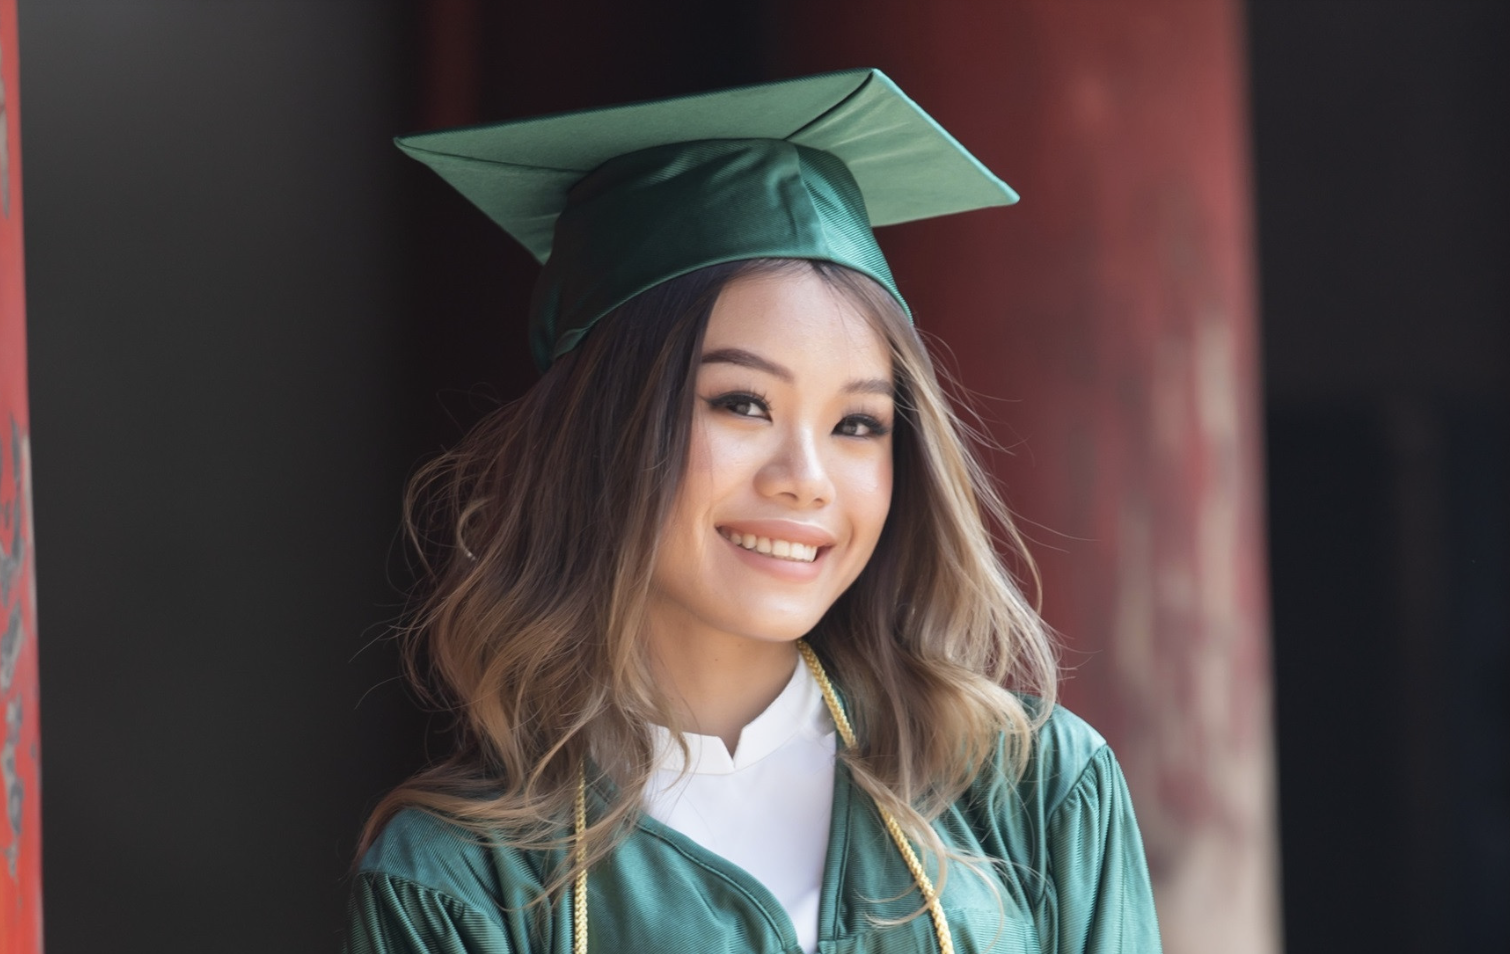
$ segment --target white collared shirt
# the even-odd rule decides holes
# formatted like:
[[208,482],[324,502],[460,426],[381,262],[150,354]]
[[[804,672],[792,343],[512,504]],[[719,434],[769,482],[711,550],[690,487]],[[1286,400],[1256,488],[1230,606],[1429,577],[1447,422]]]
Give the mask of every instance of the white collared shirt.
[[788,912],[804,952],[816,951],[820,894],[831,820],[836,733],[820,689],[806,665],[799,662],[789,683],[769,707],[743,729],[733,756],[718,737],[685,734],[690,759],[684,776],[682,754],[667,728],[654,726],[657,765],[645,792],[647,814],[744,869],[765,885]]

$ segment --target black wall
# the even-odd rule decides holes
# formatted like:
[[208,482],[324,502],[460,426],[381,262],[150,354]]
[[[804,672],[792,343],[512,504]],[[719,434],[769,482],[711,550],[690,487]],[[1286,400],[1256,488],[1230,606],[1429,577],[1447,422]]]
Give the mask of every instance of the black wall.
[[1510,7],[1502,3],[1254,0],[1249,8],[1267,400],[1276,695],[1286,937],[1290,954],[1327,951],[1462,951],[1500,949],[1510,932],[1510,462]]
[[386,646],[370,647],[400,599],[386,578],[402,477],[418,452],[407,348],[412,309],[401,220],[402,161],[386,140],[405,125],[412,86],[408,12],[397,2],[25,2],[20,3],[21,100],[39,598],[46,940],[49,952],[311,951],[336,949],[343,876],[363,810],[421,749]]

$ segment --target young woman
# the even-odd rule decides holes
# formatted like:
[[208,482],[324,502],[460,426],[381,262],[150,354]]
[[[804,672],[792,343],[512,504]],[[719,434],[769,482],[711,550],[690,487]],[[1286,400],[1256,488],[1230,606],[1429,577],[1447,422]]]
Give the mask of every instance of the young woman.
[[877,71],[854,71],[685,99],[412,137],[399,144],[434,167],[547,262],[532,305],[532,339],[545,376],[523,399],[497,413],[417,480],[412,519],[422,552],[441,554],[412,631],[430,672],[419,674],[458,715],[461,743],[453,756],[392,792],[372,817],[354,889],[349,952],[685,952],[1158,951],[1158,935],[1142,850],[1122,776],[1103,740],[1055,703],[1054,655],[1044,627],[996,553],[997,542],[1031,566],[997,496],[970,451],[873,237],[870,226],[1016,199]]

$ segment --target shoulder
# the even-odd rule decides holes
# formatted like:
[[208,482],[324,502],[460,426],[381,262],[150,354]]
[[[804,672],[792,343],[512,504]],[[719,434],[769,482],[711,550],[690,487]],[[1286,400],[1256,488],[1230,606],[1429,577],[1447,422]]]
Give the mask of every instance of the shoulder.
[[[504,869],[521,867],[521,853],[501,850],[486,838],[454,822],[422,810],[410,808],[402,810],[389,820],[363,856],[358,869],[358,879],[403,882],[480,910],[490,910],[498,907],[500,876]],[[508,872],[516,876],[522,872]]]
[[[1023,781],[1035,787],[1044,814],[1051,814],[1076,790],[1095,784],[1108,765],[1115,766],[1115,759],[1105,739],[1085,721],[1063,706],[1055,705],[1041,726],[1033,741]],[[1034,697],[1023,697],[1031,715],[1039,715],[1043,703]]]
[[1040,700],[1022,697],[1030,716],[1043,718],[1022,765],[1007,763],[1008,747],[1004,736],[997,761],[980,772],[970,792],[953,807],[962,845],[976,853],[1008,862],[1008,870],[1035,873],[1023,882],[1022,894],[1038,903],[1067,888],[1076,899],[1096,887],[1104,864],[1115,863],[1119,877],[1131,884],[1147,882],[1132,804],[1120,769],[1104,737],[1074,713],[1058,705],[1045,716]]
[[1110,747],[1099,733],[1069,711],[1057,706],[1042,726],[1021,784],[1021,803],[1033,829],[1030,861],[1043,878],[1035,886],[1038,907],[1060,950],[1159,952],[1158,925],[1142,842],[1126,782]]
[[462,826],[417,809],[405,809],[389,820],[362,858],[347,906],[346,954],[398,954],[417,951],[500,952],[534,949],[518,942],[525,924],[517,897],[503,894],[500,885],[518,876],[508,859],[521,857],[520,852],[501,849]]
[[1036,697],[1021,696],[1030,719],[1043,718],[1026,751],[1026,762],[1013,765],[1009,759],[1013,749],[1004,733],[1000,738],[995,759],[978,773],[966,800],[971,814],[979,816],[977,825],[983,820],[1022,829],[1017,835],[1036,842],[1053,817],[1089,796],[1095,799],[1104,788],[1120,786],[1121,778],[1114,757],[1105,739],[1083,719],[1064,707],[1056,705],[1044,716],[1044,703]]

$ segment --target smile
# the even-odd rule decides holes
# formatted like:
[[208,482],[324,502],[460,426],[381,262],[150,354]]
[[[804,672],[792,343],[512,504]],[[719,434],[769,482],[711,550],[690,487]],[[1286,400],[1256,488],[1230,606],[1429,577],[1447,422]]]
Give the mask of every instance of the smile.
[[756,552],[777,559],[803,563],[812,563],[817,557],[820,548],[799,543],[750,534],[743,534],[721,527],[717,530],[724,538],[744,549]]

